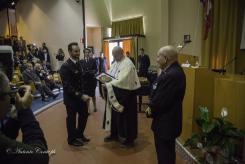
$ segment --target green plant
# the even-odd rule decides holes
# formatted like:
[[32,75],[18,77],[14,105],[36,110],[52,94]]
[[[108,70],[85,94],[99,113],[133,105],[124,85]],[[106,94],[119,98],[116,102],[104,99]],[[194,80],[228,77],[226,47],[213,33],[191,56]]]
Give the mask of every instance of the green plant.
[[200,117],[196,119],[196,122],[200,130],[199,132],[192,135],[191,138],[187,139],[187,140],[184,145],[193,149],[199,149],[203,152],[203,156],[202,158],[205,162],[212,163],[207,160],[214,161],[217,159],[217,156],[220,156],[230,162],[234,161],[236,144],[238,140],[243,138],[245,134],[245,132],[244,131],[234,127],[234,125],[230,122],[225,119],[225,118],[228,114],[227,110],[223,109],[221,113],[221,117],[217,118],[210,118],[209,113],[209,111],[207,107],[199,107],[200,111]]

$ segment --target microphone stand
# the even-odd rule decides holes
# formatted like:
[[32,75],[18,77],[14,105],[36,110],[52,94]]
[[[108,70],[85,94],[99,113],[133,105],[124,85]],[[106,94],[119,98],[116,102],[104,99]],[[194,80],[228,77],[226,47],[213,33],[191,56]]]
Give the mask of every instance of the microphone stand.
[[229,61],[223,66],[221,74],[222,74],[223,76],[226,71],[226,69],[225,68],[234,62],[237,58],[237,56],[236,56]]
[[237,56],[236,56],[233,58],[225,64],[224,65],[221,69],[212,69],[212,71],[220,73],[222,75],[224,75],[226,73],[226,69],[225,68],[235,61],[237,58]]

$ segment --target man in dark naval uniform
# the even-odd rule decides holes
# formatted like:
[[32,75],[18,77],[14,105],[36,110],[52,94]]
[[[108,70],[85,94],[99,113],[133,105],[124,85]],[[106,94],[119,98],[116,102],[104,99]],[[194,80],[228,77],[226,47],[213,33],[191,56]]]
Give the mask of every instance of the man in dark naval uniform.
[[155,145],[159,164],[175,164],[175,139],[181,134],[182,128],[182,104],[185,92],[186,84],[186,80],[184,72],[182,68],[177,61],[177,53],[174,47],[170,46],[165,46],[158,51],[157,62],[162,71],[153,87],[153,92],[151,98],[150,104],[146,111],[147,114],[153,116],[152,128],[154,135]]
[[86,89],[85,88],[85,93],[91,97],[92,97],[92,100],[94,108],[94,112],[96,112],[97,111],[96,102],[95,90],[97,85],[97,81],[95,77],[95,76],[97,72],[97,67],[96,60],[91,56],[93,55],[90,50],[91,49],[85,49],[84,51],[84,55],[83,66],[85,73],[85,79],[86,79],[85,83]]
[[[67,112],[67,116],[66,120],[68,136],[68,143],[69,145],[78,146],[82,146],[84,142],[89,142],[89,138],[88,140],[84,135],[84,131],[86,126],[88,115],[87,102],[89,101],[90,97],[84,93],[84,71],[82,65],[80,60],[79,62],[80,53],[80,49],[77,43],[73,42],[68,45],[68,50],[70,57],[62,66],[60,70],[60,73],[63,84],[64,94],[64,103],[66,107]],[[76,125],[76,116],[78,113],[78,119],[77,128]]]

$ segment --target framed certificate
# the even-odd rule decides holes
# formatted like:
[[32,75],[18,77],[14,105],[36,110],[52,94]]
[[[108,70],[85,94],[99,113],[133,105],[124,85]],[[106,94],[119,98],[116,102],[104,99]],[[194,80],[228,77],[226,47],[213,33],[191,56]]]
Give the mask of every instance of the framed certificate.
[[97,74],[96,79],[102,82],[103,83],[109,82],[113,80],[113,79],[117,79],[116,78],[106,73],[102,73],[98,75]]

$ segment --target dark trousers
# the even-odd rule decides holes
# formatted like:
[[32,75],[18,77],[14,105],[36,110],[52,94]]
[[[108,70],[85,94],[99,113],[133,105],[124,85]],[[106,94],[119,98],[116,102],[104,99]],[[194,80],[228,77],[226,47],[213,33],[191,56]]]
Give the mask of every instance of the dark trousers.
[[101,97],[104,98],[102,92],[102,84],[99,80],[99,92]]
[[45,96],[45,95],[52,96],[54,95],[50,89],[50,87],[49,89],[46,85],[42,84],[35,84],[36,89],[39,91],[43,99]]
[[118,138],[118,132],[119,126],[118,128],[119,123],[118,125],[119,117],[119,113],[112,109],[111,122],[111,137],[116,138]]
[[[68,135],[68,143],[72,142],[73,141],[77,138],[79,137],[83,137],[84,136],[84,132],[86,125],[88,117],[88,111],[87,106],[85,103],[81,102],[82,103],[74,104],[71,106],[66,106],[67,114],[66,122]],[[76,121],[77,119],[77,113],[78,115],[78,122]]]
[[154,135],[155,145],[157,154],[158,164],[175,164],[176,157],[175,146],[175,139],[171,140],[166,140],[162,138],[161,138],[155,134]]

